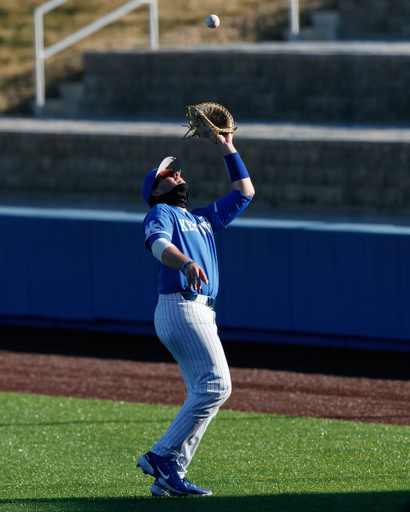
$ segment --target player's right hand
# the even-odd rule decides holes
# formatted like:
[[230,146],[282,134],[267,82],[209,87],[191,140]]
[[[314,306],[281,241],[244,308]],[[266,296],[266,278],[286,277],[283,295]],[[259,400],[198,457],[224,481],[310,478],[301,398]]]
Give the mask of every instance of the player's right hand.
[[202,282],[208,285],[208,280],[206,275],[202,268],[194,262],[185,266],[184,272],[187,278],[188,286],[192,288],[197,291],[202,289]]

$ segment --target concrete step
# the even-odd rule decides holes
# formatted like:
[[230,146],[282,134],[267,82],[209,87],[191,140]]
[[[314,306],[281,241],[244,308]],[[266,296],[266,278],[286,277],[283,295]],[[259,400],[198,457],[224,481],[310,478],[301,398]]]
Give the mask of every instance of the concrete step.
[[47,99],[43,110],[43,116],[51,118],[74,119],[80,117],[81,107],[84,91],[84,86],[82,82],[61,82],[59,85],[59,90],[60,98],[53,98]]
[[46,102],[43,108],[43,116],[46,117],[52,118],[71,119],[79,117],[80,107],[79,102],[75,102],[63,99],[53,99],[46,99]]
[[84,84],[81,82],[61,82],[59,85],[59,92],[61,98],[67,101],[79,101],[82,99],[84,92]]
[[[338,39],[338,29],[340,21],[340,15],[338,11],[313,11],[310,15],[312,26],[308,27],[301,27],[297,39],[300,41],[334,41]],[[290,30],[284,30],[284,39],[288,41],[292,40]]]

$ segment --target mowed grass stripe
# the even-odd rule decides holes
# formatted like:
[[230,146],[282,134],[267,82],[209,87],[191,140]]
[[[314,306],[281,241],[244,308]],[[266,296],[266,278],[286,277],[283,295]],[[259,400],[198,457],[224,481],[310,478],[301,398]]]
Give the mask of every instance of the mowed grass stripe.
[[137,460],[167,428],[179,407],[10,393],[0,393],[0,437],[1,447],[0,470],[0,510],[10,512],[19,510],[108,511],[145,509],[190,510],[195,504],[195,510],[236,507],[245,510],[255,506],[263,510],[372,510],[400,511],[407,499],[410,503],[410,427],[248,413],[222,410],[211,424],[189,470],[190,480],[213,489],[213,497],[191,500],[149,499],[152,478],[135,469]]

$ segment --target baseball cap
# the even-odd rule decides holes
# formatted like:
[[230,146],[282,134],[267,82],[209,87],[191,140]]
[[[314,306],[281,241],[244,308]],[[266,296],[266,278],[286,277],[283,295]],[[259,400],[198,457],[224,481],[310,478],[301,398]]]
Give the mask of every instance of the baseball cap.
[[180,164],[176,157],[168,156],[162,160],[158,168],[154,169],[147,174],[144,179],[142,190],[142,195],[149,206],[149,202],[150,204],[151,191],[156,178],[162,174],[166,170],[170,170],[181,173]]

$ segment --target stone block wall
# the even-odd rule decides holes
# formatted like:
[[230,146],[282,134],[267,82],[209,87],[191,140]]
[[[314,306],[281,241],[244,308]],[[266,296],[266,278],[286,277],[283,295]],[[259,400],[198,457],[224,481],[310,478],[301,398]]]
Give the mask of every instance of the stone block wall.
[[338,35],[340,39],[373,40],[410,40],[410,2],[407,0],[339,0],[338,5],[338,10],[340,18]]
[[[140,192],[145,174],[158,164],[158,160],[172,153],[180,159],[184,175],[191,186],[190,207],[208,204],[230,190],[229,181],[218,149],[201,138],[182,143],[180,137],[163,136],[159,137],[67,134],[9,133],[0,132],[0,192],[39,194],[57,200],[70,195],[73,207],[87,199],[91,202],[98,197],[100,209],[104,207],[104,201],[116,201],[120,209],[122,203],[133,204],[136,210],[147,209]],[[408,215],[410,211],[410,142],[372,142],[346,141],[248,139],[237,136],[236,145],[251,174],[258,194],[248,213],[269,212],[273,215],[277,212],[312,214],[363,214]]]
[[396,125],[410,123],[410,96],[407,91],[410,80],[410,44],[407,52],[396,53],[392,50],[374,51],[347,50],[321,51],[293,51],[268,45],[259,50],[249,51],[160,51],[89,53],[85,55],[84,95],[81,110],[85,116],[96,118],[137,119],[184,119],[183,110],[185,105],[211,101],[223,104],[232,112],[238,121],[341,123]]

